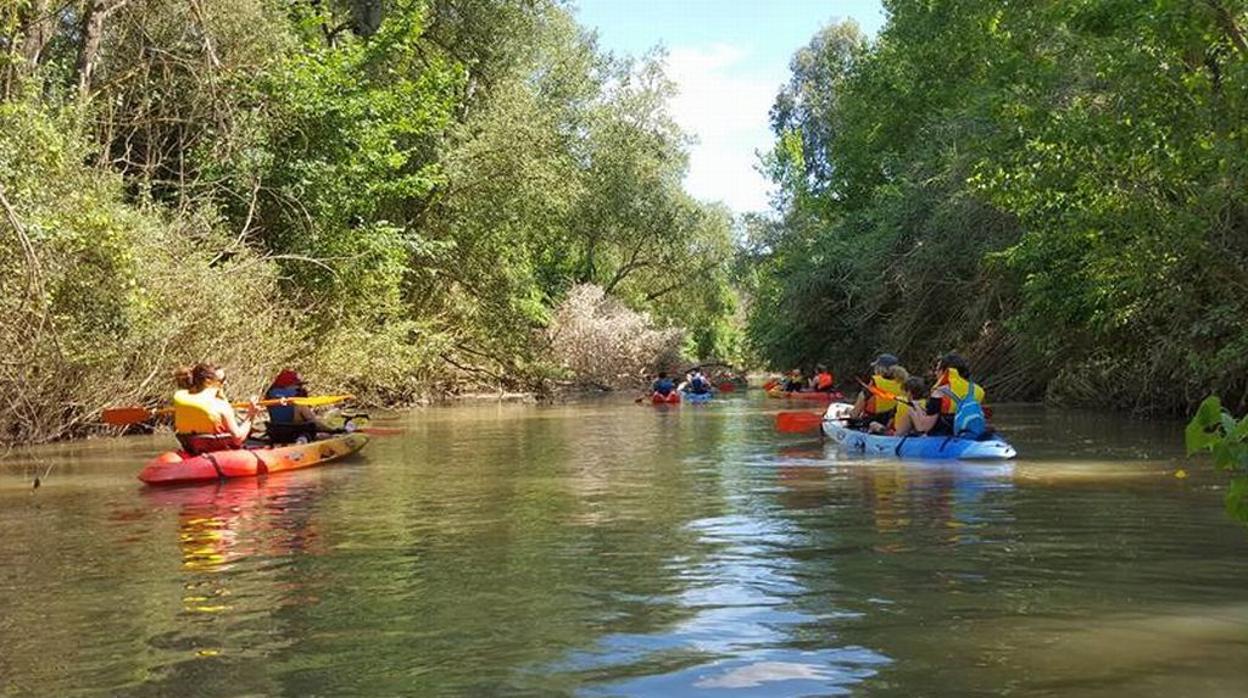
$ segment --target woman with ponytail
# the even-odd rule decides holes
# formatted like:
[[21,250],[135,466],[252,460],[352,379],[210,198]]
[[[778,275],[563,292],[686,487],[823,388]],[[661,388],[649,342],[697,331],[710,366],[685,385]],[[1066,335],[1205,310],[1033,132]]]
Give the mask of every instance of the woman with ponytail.
[[194,366],[181,368],[175,371],[174,379],[179,389],[174,393],[174,426],[177,437],[186,452],[191,455],[241,448],[251,430],[252,420],[258,410],[254,400],[250,404],[245,418],[239,421],[233,407],[223,396],[222,388],[226,378],[224,370],[213,364],[201,363]]

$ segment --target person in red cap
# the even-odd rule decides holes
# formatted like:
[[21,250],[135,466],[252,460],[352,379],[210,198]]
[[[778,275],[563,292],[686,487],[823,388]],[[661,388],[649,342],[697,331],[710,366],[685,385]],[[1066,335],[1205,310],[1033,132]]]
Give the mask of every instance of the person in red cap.
[[[268,407],[269,420],[266,429],[269,440],[276,444],[284,444],[293,443],[302,439],[309,441],[316,440],[318,432],[332,433],[338,431],[324,424],[309,407],[303,405],[285,404]],[[265,394],[265,400],[285,399],[308,396],[302,379],[295,370],[285,369],[278,374]]]

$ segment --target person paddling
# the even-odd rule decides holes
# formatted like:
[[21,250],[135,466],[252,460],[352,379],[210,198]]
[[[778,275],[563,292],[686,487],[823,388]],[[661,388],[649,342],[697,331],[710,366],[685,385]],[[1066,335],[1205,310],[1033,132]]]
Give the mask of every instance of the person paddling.
[[816,372],[810,382],[811,391],[829,393],[836,391],[835,384],[835,377],[833,373],[829,371],[825,365],[820,364],[816,366]]
[[892,420],[896,407],[896,400],[879,393],[895,396],[902,393],[904,381],[910,376],[895,355],[885,353],[878,356],[871,364],[872,377],[869,388],[859,393],[850,414],[851,419],[857,420],[861,427],[871,428],[871,424],[878,424],[877,429],[886,428]]
[[[300,440],[311,441],[316,439],[318,433],[338,433],[344,431],[330,427],[318,418],[311,408],[303,405],[284,404],[268,406],[269,419],[265,430],[269,439],[273,444],[290,444]],[[308,395],[302,378],[296,371],[285,369],[278,374],[265,394],[265,400],[305,397]]]
[[700,367],[694,366],[686,376],[679,389],[694,394],[701,395],[711,392],[711,385],[709,381],[702,372]]
[[[983,388],[972,381],[970,367],[966,359],[955,353],[948,353],[940,358],[936,365],[937,381],[925,408],[926,418],[915,422],[916,427],[932,435],[949,435],[976,438],[986,435],[990,431],[982,407],[986,396]],[[921,428],[930,424],[926,430]]]
[[175,371],[174,378],[179,388],[173,395],[175,435],[186,453],[194,455],[241,448],[250,433],[253,419],[258,410],[255,400],[248,406],[245,418],[239,421],[233,406],[221,395],[226,378],[224,370],[213,364],[201,363],[194,366],[181,368]]
[[666,371],[660,371],[656,379],[651,383],[650,390],[650,397],[658,397],[666,401],[676,390],[675,382],[671,379]]

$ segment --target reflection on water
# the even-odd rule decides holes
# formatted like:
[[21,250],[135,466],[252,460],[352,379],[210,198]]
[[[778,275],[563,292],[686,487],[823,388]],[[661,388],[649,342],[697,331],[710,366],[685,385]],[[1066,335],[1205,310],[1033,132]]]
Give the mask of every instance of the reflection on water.
[[1212,478],[1175,479],[1178,427],[1027,408],[1001,408],[999,419],[1024,458],[1003,465],[870,461],[840,456],[815,439],[775,435],[766,402],[748,394],[686,411],[601,403],[559,407],[495,406],[429,410],[406,417],[403,435],[374,439],[362,458],[344,464],[268,478],[168,490],[144,490],[132,479],[142,461],[165,446],[159,436],[62,445],[33,454],[53,475],[38,492],[30,490],[31,457],[0,464],[0,687],[8,695],[730,695],[1142,695],[1242,695],[1248,662],[1248,534],[1224,518]]

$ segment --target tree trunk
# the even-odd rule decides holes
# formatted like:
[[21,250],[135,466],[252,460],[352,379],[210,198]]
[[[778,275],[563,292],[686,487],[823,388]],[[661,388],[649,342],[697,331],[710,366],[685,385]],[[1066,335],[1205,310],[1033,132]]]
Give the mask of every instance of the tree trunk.
[[1214,13],[1219,26],[1235,48],[1241,58],[1248,57],[1248,41],[1246,41],[1243,33],[1230,9],[1218,0],[1208,0],[1207,4]]
[[79,53],[77,68],[80,96],[85,97],[90,93],[93,75],[96,65],[106,17],[112,11],[124,4],[127,0],[88,0],[81,24],[82,43]]
[[29,71],[39,64],[45,47],[51,39],[54,28],[54,19],[49,0],[31,0],[30,5],[21,13],[20,22],[22,39],[20,50]]
[[357,35],[364,37],[372,36],[380,27],[383,17],[382,0],[355,0],[353,9],[355,17],[355,31]]

